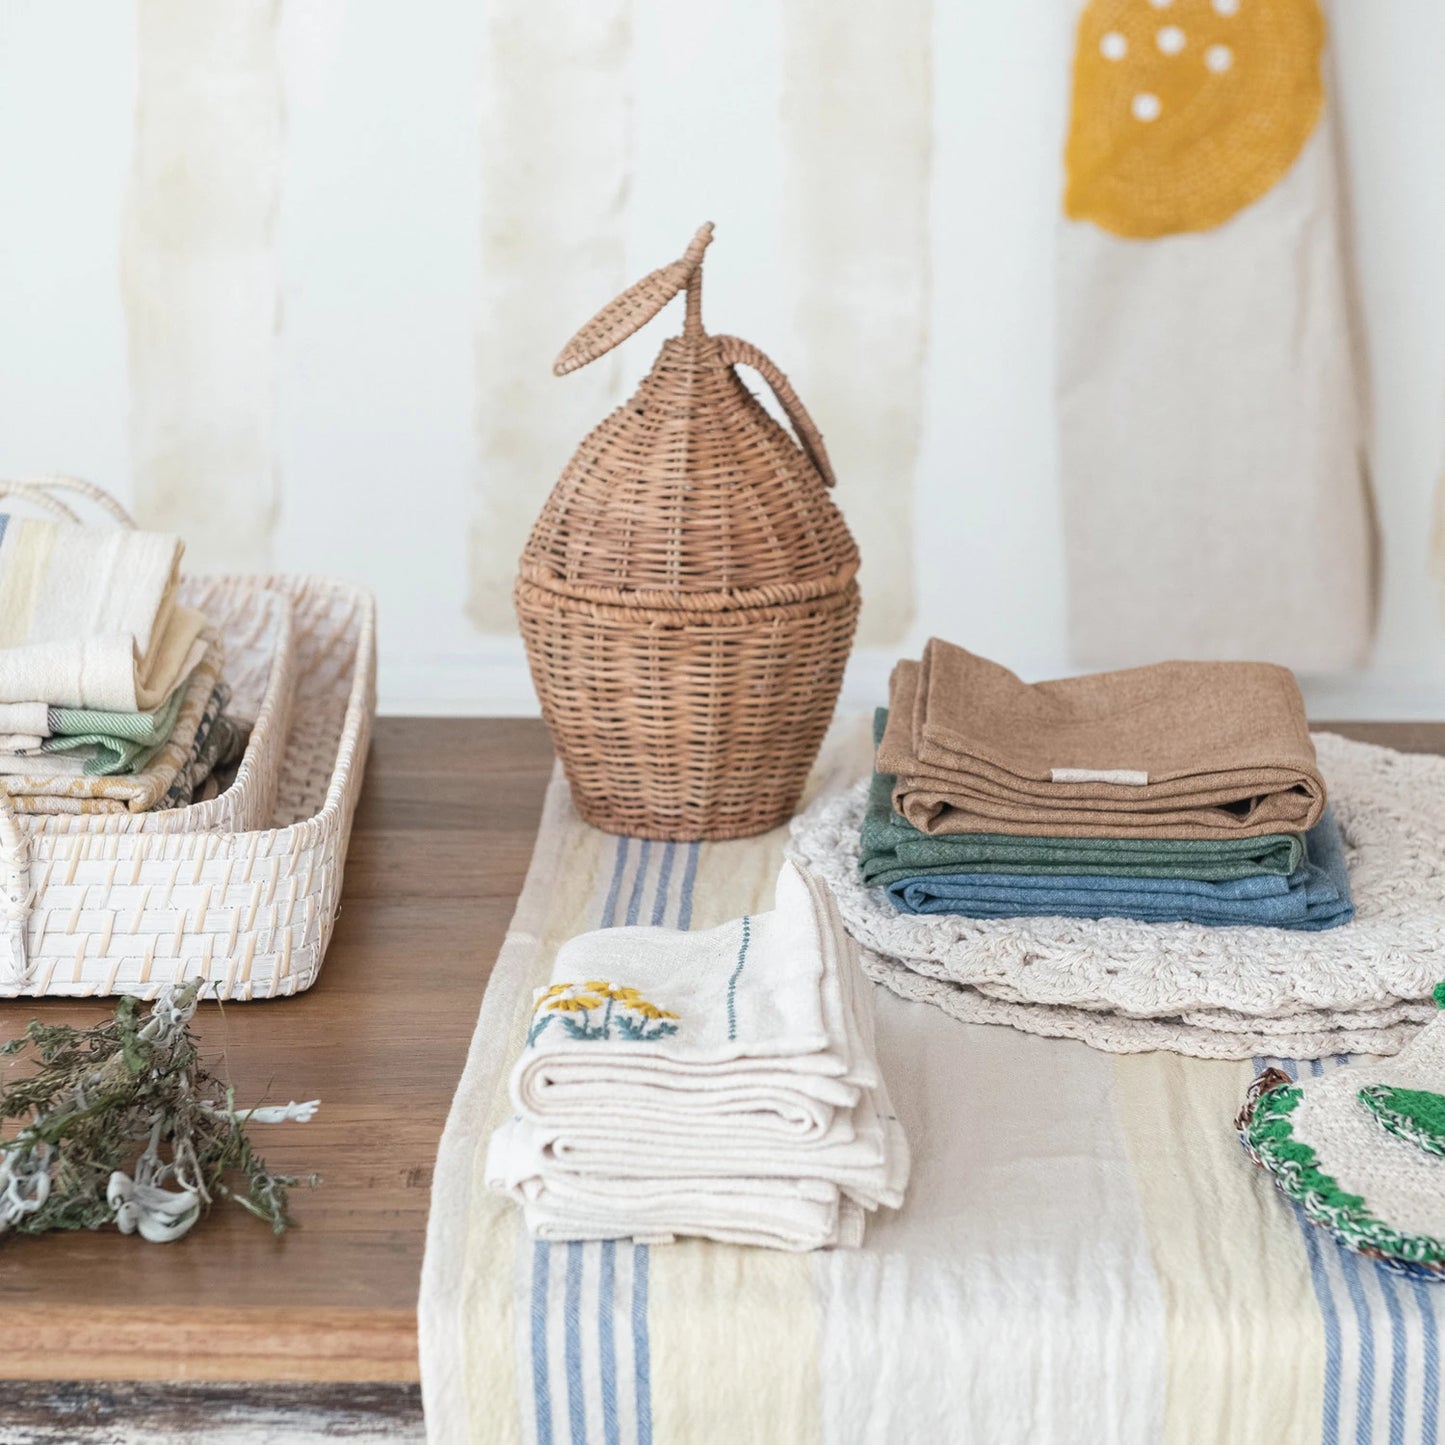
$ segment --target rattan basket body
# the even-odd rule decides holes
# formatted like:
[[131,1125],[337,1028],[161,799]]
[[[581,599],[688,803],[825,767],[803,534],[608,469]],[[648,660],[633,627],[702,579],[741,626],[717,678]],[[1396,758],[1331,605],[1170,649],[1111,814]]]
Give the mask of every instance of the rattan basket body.
[[[701,229],[681,260],[648,276],[604,309],[564,350],[555,369],[562,375],[604,354],[685,289],[688,309],[682,335],[668,340],[637,392],[584,440],[556,485],[525,546],[514,598],[542,710],[582,817],[604,830],[666,840],[742,837],[764,831],[791,815],[833,711],[858,616],[857,548],[828,492],[834,477],[820,436],[783,374],[757,349],[733,337],[709,335],[700,324],[701,261],[711,226]],[[748,390],[733,368],[751,366],[767,380],[797,435],[795,441]]]

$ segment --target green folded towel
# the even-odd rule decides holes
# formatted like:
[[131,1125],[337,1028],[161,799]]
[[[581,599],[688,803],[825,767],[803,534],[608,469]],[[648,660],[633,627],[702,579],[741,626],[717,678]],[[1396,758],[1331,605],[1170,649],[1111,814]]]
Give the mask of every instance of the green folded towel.
[[51,707],[49,717],[52,735],[42,743],[42,753],[77,752],[85,759],[84,770],[86,776],[104,776],[132,772],[169,739],[174,731],[189,677],[157,708],[149,712],[122,712]]
[[[893,775],[875,772],[870,785],[869,805],[862,828],[859,864],[865,883],[885,888],[904,879],[966,872],[1044,875],[1097,875],[1144,878],[1171,878],[1221,882],[1269,874],[1287,876],[1298,871],[1305,859],[1304,835],[1294,832],[1248,838],[1178,840],[1147,837],[1121,838],[1024,836],[977,833],[946,835],[925,835],[897,814],[892,807]],[[874,736],[876,746],[887,720],[887,708],[875,711]]]

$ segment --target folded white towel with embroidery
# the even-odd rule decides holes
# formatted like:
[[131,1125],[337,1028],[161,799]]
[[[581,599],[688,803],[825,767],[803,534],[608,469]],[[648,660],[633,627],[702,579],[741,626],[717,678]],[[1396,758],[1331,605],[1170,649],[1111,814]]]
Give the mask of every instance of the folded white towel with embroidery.
[[797,1249],[857,1241],[856,1208],[900,1205],[908,1170],[908,1150],[879,1075],[873,1036],[871,991],[826,887],[788,863],[778,879],[775,910],[695,933],[653,928],[607,929],[579,936],[559,950],[548,987],[538,991],[526,1047],[511,1076],[515,1118],[496,1133],[487,1160],[488,1183],[518,1198],[534,1231],[545,1238],[657,1237],[690,1234]]

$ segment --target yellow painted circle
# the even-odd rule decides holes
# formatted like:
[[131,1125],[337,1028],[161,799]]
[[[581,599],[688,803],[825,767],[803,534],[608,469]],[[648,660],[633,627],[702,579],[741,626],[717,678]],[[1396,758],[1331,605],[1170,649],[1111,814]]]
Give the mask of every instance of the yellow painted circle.
[[1065,213],[1125,237],[1142,238],[1213,228],[1266,193],[1289,169],[1317,124],[1324,100],[1320,67],[1325,25],[1315,0],[1124,0],[1090,0],[1079,21],[1070,130],[1066,151]]

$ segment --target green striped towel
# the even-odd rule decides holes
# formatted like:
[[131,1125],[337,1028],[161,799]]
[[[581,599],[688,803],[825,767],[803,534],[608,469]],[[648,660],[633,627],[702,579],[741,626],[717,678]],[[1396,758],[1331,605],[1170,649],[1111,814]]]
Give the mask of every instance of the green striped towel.
[[51,707],[49,714],[52,736],[42,743],[42,753],[77,752],[84,758],[85,776],[105,776],[133,771],[167,741],[173,733],[189,679],[178,686],[160,707],[149,712],[122,712]]

